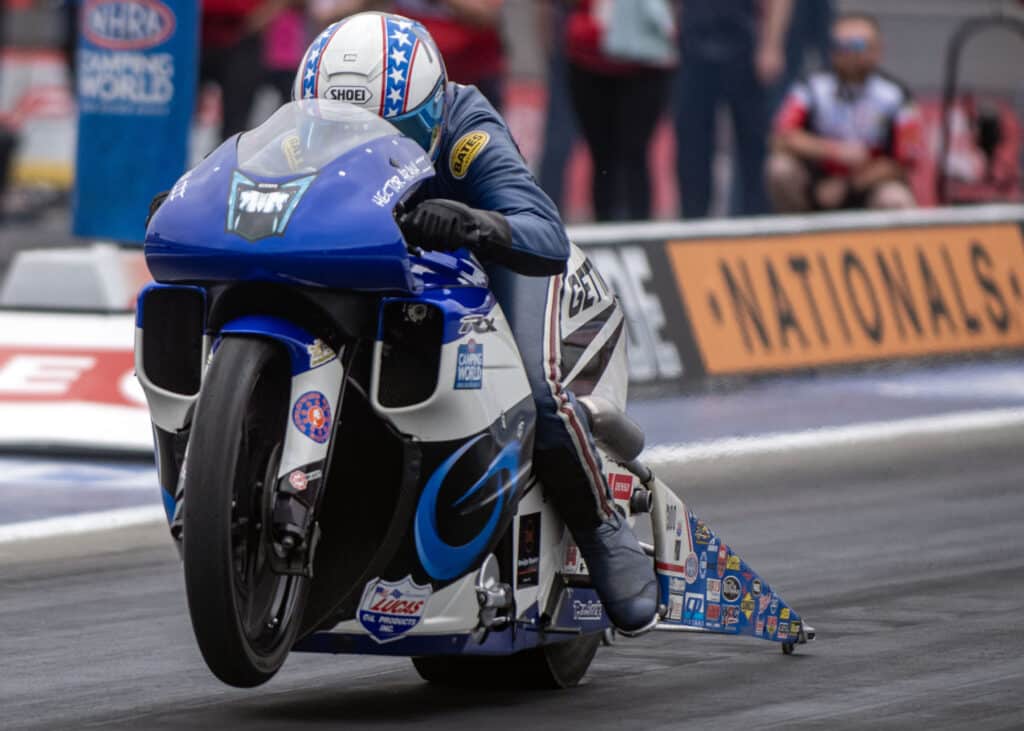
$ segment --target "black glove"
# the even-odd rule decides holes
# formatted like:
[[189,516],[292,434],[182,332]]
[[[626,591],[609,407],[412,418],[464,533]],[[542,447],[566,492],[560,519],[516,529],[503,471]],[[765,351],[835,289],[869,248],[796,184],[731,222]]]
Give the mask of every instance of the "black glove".
[[465,247],[485,256],[496,249],[505,248],[511,246],[511,231],[505,217],[499,213],[476,209],[456,201],[444,199],[430,199],[420,203],[411,211],[400,216],[398,224],[408,243],[430,250],[451,251]]

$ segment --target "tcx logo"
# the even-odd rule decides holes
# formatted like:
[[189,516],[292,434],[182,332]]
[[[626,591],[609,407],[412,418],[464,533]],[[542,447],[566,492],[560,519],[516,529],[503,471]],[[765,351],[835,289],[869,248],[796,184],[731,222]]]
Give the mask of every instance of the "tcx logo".
[[462,318],[460,322],[459,334],[464,335],[472,333],[477,334],[483,334],[496,332],[496,328],[493,317],[488,317],[481,315],[469,315]]

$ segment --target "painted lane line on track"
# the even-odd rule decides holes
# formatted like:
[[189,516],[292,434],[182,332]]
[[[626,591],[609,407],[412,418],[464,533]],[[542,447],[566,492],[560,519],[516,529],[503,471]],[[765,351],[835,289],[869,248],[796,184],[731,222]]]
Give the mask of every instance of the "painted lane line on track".
[[151,505],[42,519],[0,526],[0,544],[32,539],[88,533],[151,523],[166,522],[164,510],[160,505]]
[[1024,408],[1006,408],[962,412],[878,422],[866,422],[847,426],[831,427],[794,432],[722,439],[687,444],[659,445],[646,449],[642,457],[653,462],[671,462],[676,463],[786,453],[812,448],[848,447],[871,442],[889,442],[903,438],[945,435],[959,432],[1024,426]]
[[14,458],[0,457],[0,487],[9,486],[31,485],[35,488],[97,487],[107,490],[145,491],[157,494],[159,484],[155,467],[151,464],[114,465],[77,461],[61,461],[22,457]]
[[[977,430],[1024,427],[1024,408],[972,411],[883,422],[869,422],[846,426],[786,433],[765,434],[760,436],[722,439],[689,444],[659,445],[644,451],[643,458],[652,462],[683,464],[708,460],[791,453],[812,448],[823,449],[839,447],[850,447],[873,442],[892,442],[902,438],[946,435]],[[50,518],[0,526],[0,543],[64,535],[87,533],[149,523],[164,523],[166,519],[162,507],[154,505]]]

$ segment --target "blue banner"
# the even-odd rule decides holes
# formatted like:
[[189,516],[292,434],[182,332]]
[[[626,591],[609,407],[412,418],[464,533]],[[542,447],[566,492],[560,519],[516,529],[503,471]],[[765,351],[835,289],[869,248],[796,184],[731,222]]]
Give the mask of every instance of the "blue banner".
[[141,242],[144,236],[144,223],[150,201],[157,192],[169,189],[185,169],[197,83],[199,0],[80,0],[77,63],[78,136],[73,213],[73,233],[80,236],[106,238],[126,242]]

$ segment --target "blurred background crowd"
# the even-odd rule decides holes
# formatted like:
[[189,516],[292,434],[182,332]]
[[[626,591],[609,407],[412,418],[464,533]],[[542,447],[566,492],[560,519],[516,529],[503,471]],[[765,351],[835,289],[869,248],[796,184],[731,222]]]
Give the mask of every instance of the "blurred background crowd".
[[[537,177],[569,221],[721,216],[873,207],[882,208],[1021,198],[1024,33],[1014,34],[1024,15],[1024,3],[1012,0],[454,0],[202,0],[200,91],[195,117],[193,156],[196,160],[221,139],[258,123],[290,96],[294,72],[310,39],[329,22],[362,9],[397,11],[424,23],[440,46],[452,81],[478,86],[505,115]],[[72,0],[3,0],[0,28],[0,194],[7,215],[26,218],[65,198],[74,146],[74,46],[77,4]],[[1007,29],[994,28],[968,48],[952,103],[943,108],[944,71],[949,43],[959,25],[974,16],[1003,17]],[[936,190],[940,174],[953,182]]]

